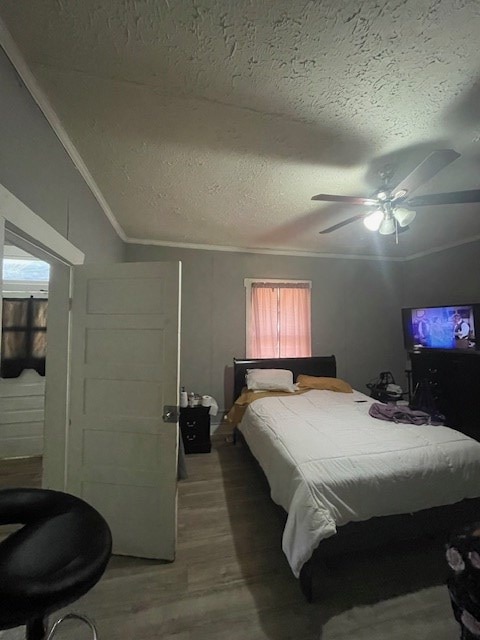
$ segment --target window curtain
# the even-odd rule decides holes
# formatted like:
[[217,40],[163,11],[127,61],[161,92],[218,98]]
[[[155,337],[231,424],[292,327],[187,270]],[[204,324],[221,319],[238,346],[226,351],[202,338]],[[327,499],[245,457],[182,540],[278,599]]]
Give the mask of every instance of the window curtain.
[[311,355],[311,319],[310,286],[306,283],[251,283],[251,309],[249,333],[249,343],[247,347],[247,357],[260,358],[307,357]]
[[278,332],[277,328],[278,320],[278,307],[277,303],[278,295],[278,290],[275,288],[252,284],[251,291],[250,343],[247,347],[247,357],[258,358],[278,357],[275,355],[278,351]]
[[308,285],[281,288],[279,292],[279,357],[311,357],[311,318],[310,289]]
[[1,377],[8,378],[18,377],[23,370],[29,368],[34,369],[41,375],[45,375],[45,365],[47,338],[46,332],[48,301],[44,299],[36,299],[32,297],[27,299],[17,298],[3,298],[2,321],[1,367]]

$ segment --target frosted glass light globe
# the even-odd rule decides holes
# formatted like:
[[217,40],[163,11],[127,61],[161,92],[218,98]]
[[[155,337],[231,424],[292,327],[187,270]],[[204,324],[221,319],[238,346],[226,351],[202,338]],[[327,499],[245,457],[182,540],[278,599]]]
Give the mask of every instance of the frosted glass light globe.
[[404,208],[399,207],[394,210],[393,214],[398,223],[402,227],[406,227],[415,219],[416,215],[415,211]]
[[389,235],[394,233],[395,231],[395,220],[392,218],[387,218],[382,221],[382,222],[378,230],[380,234],[385,235]]
[[383,210],[377,210],[365,217],[363,220],[365,227],[371,231],[378,231],[384,217]]

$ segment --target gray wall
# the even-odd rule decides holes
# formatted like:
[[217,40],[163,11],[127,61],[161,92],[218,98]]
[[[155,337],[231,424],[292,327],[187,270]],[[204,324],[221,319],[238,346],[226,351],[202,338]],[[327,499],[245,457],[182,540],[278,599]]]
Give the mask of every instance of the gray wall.
[[480,302],[480,241],[470,243],[403,263],[403,306],[407,307],[416,306],[429,306],[453,304],[463,304],[471,302]]
[[245,357],[245,299],[244,278],[262,277],[304,279],[312,280],[312,355],[336,354],[339,374],[359,390],[366,391],[365,384],[382,370],[392,370],[402,383],[406,359],[403,349],[400,307],[401,277],[401,263],[359,260],[312,258],[208,251],[137,245],[127,245],[126,261],[159,261],[182,260],[183,268],[181,374],[182,382],[189,390],[212,395],[217,399],[221,408],[229,407],[231,400],[231,366],[233,357]]
[[[85,262],[107,262],[124,260],[124,244],[116,233],[47,121],[20,79],[4,52],[0,48],[0,182],[32,210],[85,253]],[[69,223],[67,219],[67,202],[70,210]]]

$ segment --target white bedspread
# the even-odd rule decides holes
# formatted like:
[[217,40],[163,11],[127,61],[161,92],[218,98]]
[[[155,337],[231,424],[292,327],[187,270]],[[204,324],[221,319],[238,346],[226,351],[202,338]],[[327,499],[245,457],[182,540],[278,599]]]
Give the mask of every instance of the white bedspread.
[[[348,394],[312,390],[302,395],[259,399],[249,406],[239,426],[252,452],[265,472],[270,485],[272,499],[287,511],[288,516],[283,536],[283,548],[294,574],[298,577],[302,566],[309,559],[321,540],[335,534],[338,526],[379,516],[412,512],[480,496],[480,443],[450,428],[437,426],[412,426],[381,421],[368,416],[368,409],[373,400],[358,392]],[[359,404],[354,400],[367,400]]]

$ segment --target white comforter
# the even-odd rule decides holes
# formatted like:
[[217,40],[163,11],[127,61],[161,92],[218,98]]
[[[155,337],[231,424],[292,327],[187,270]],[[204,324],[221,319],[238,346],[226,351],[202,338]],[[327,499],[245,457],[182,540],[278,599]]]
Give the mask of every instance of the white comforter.
[[[249,406],[239,426],[252,452],[265,472],[270,485],[272,499],[287,511],[288,516],[283,536],[283,548],[294,574],[298,577],[302,566],[309,559],[321,540],[335,534],[338,526],[379,516],[406,513],[480,496],[480,444],[453,429],[437,426],[412,426],[381,421],[368,416],[368,408],[373,401],[362,393],[347,394],[312,390],[302,395],[258,399]],[[355,400],[367,400],[359,404]]]

